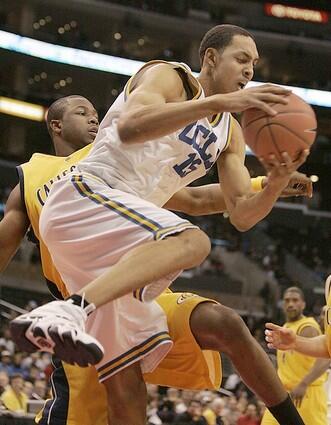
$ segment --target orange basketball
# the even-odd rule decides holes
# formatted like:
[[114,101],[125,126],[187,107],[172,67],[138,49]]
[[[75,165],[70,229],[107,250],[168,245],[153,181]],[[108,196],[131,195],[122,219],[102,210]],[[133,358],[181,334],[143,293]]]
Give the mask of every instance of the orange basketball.
[[288,98],[289,102],[287,105],[279,104],[274,104],[270,106],[277,111],[277,115],[273,116],[268,115],[263,111],[256,109],[248,109],[242,113],[241,123],[246,143],[258,157],[263,157],[267,159],[269,154],[273,154],[282,162],[281,153],[285,151],[295,160],[303,149],[309,149],[314,142],[316,135],[317,122],[315,113],[311,106],[295,94],[291,93]]

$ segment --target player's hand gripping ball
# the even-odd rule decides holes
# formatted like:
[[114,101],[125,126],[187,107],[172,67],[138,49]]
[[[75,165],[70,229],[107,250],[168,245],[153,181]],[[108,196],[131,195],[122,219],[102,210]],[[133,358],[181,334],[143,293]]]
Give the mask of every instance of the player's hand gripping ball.
[[243,112],[241,120],[241,124],[246,142],[257,157],[268,158],[270,154],[274,154],[278,160],[282,162],[282,158],[281,153],[286,151],[290,156],[292,160],[296,160],[304,149],[309,149],[314,142],[316,137],[317,121],[314,111],[311,106],[295,94],[291,93],[288,97],[289,102],[285,105],[281,104],[276,104],[270,105],[277,111],[277,115],[273,116],[268,115],[263,111],[256,109],[249,109]]

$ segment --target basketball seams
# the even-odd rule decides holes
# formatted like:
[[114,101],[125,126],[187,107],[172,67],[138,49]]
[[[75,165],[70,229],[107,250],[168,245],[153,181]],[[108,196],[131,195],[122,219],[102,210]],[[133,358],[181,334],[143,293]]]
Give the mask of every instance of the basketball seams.
[[[297,114],[301,114],[310,116],[311,115],[308,111],[296,110],[292,110],[288,111],[282,111],[277,113],[276,117],[279,115],[286,115]],[[268,120],[270,116],[265,114],[253,119],[250,121],[244,126],[241,127],[244,129],[245,129],[255,122],[261,119],[266,119]]]
[[309,147],[311,146],[311,143],[305,139],[300,136],[300,135],[290,128],[283,124],[279,123],[274,123],[274,122],[269,124],[270,127],[274,126],[278,126],[283,128],[290,132],[291,134],[295,136],[300,140],[303,142]]
[[253,152],[258,156],[266,157],[272,153],[282,162],[282,158],[281,153],[286,150],[292,158],[296,157],[298,152],[311,147],[316,137],[316,117],[312,108],[298,96],[291,94],[288,104],[284,106],[276,104],[275,108],[277,112],[276,116],[271,116],[256,108],[249,109],[243,112],[242,119],[242,128],[246,143],[250,146]]
[[[252,148],[253,152],[255,151],[253,150],[258,147],[257,146],[259,142],[260,134],[266,127],[270,127],[270,123],[269,125],[268,123],[263,126],[259,128],[258,132],[256,134],[254,149]],[[277,144],[276,146],[273,139],[273,135],[270,133],[271,138],[274,145],[274,146],[279,154],[280,154],[279,150],[278,149]]]
[[267,124],[268,130],[271,138],[272,144],[273,142],[274,147],[276,150],[279,157],[280,159],[281,157],[281,152],[276,142],[275,137],[272,131],[272,126],[274,124],[270,122],[270,118],[267,118]]

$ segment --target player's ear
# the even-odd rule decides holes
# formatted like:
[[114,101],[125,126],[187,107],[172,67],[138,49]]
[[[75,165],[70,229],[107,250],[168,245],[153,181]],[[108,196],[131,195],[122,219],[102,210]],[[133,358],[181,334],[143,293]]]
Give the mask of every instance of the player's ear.
[[216,65],[217,61],[217,57],[218,53],[216,49],[212,48],[207,48],[205,52],[204,59],[204,64],[208,65],[209,67],[214,68]]
[[62,124],[61,120],[58,120],[55,119],[51,120],[49,125],[53,133],[58,134],[61,132],[62,128]]

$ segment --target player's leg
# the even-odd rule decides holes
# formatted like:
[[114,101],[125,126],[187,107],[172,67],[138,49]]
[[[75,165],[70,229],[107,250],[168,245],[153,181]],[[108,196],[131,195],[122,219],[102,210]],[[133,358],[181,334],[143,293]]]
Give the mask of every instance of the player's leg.
[[146,414],[147,398],[146,385],[143,379],[139,362],[136,362],[113,376],[104,382],[108,396],[109,416],[109,423],[112,425],[146,425]]
[[241,318],[235,311],[224,306],[212,303],[204,303],[197,306],[192,313],[190,323],[192,332],[202,349],[210,349],[224,352],[229,357],[245,383],[254,393],[260,397],[271,410],[274,416],[284,424],[298,424],[302,423],[282,384],[279,379],[275,370],[267,355],[251,334]]
[[[174,214],[137,197],[108,187],[97,181],[78,176],[64,186],[62,180],[53,185],[51,194],[42,212],[40,219],[40,232],[50,251],[55,264],[62,275],[70,275],[77,250],[84,250],[83,244],[87,244],[99,250],[95,244],[104,243],[104,256],[107,256],[108,264],[102,263],[102,273],[95,274],[91,282],[81,287],[67,283],[71,291],[83,295],[88,302],[98,307],[111,300],[143,288],[139,295],[142,301],[149,301],[155,298],[168,286],[164,279],[185,269],[199,265],[210,252],[210,241],[206,234],[186,220],[180,218]],[[100,237],[97,231],[103,231],[112,238]],[[86,261],[92,261],[93,253],[89,252],[90,256],[86,255]],[[72,200],[66,204],[63,198]],[[59,189],[58,184],[62,185]],[[81,253],[77,256],[82,257]]]
[[54,368],[51,379],[52,391],[51,397],[47,399],[42,409],[35,418],[35,422],[40,425],[58,424],[65,425],[79,424],[90,425],[108,425],[108,411],[106,390],[103,385],[99,383],[98,377],[94,367],[83,368],[66,364],[53,357],[52,361]]
[[[203,232],[198,229],[186,229],[177,234],[170,236],[158,241],[147,242],[133,249],[104,274],[83,288],[78,293],[85,295],[86,299],[97,307],[103,305],[105,300],[114,299],[133,291],[136,297],[143,301],[150,301],[155,298],[170,284],[169,280],[169,276],[177,276],[179,270],[192,268],[198,265],[205,259],[209,252],[210,248],[210,243],[209,239]],[[168,284],[164,281],[164,277],[168,280]],[[111,282],[111,285],[107,285],[106,282]],[[141,292],[138,288],[142,288]]]
[[[211,303],[203,303],[198,305],[192,313],[190,323],[192,332],[202,349],[211,349],[225,353],[231,360],[246,384],[268,405],[277,404],[285,398],[286,394],[282,385],[279,380],[274,368],[265,352],[253,337],[245,324],[238,314],[233,310],[222,305]],[[273,390],[269,391],[272,385]]]
[[[52,254],[53,260],[71,294],[85,292],[85,298],[77,296],[67,301],[58,301],[45,305],[30,313],[19,317],[12,322],[12,333],[16,343],[27,351],[34,351],[38,349],[49,350],[68,363],[79,362],[80,365],[98,363],[102,355],[102,347],[84,331],[87,313],[101,303],[105,304],[110,299],[139,288],[133,295],[140,300],[150,300],[159,295],[182,269],[198,264],[209,253],[210,245],[208,237],[189,222],[180,218],[172,213],[131,195],[106,187],[107,193],[100,197],[105,188],[102,183],[94,181],[77,190],[75,185],[66,184],[59,188],[55,183],[50,197],[42,212],[40,226],[42,236]],[[95,281],[97,289],[93,289],[85,290],[87,282]],[[88,298],[93,291],[95,298]],[[88,301],[87,307],[82,298]]]

